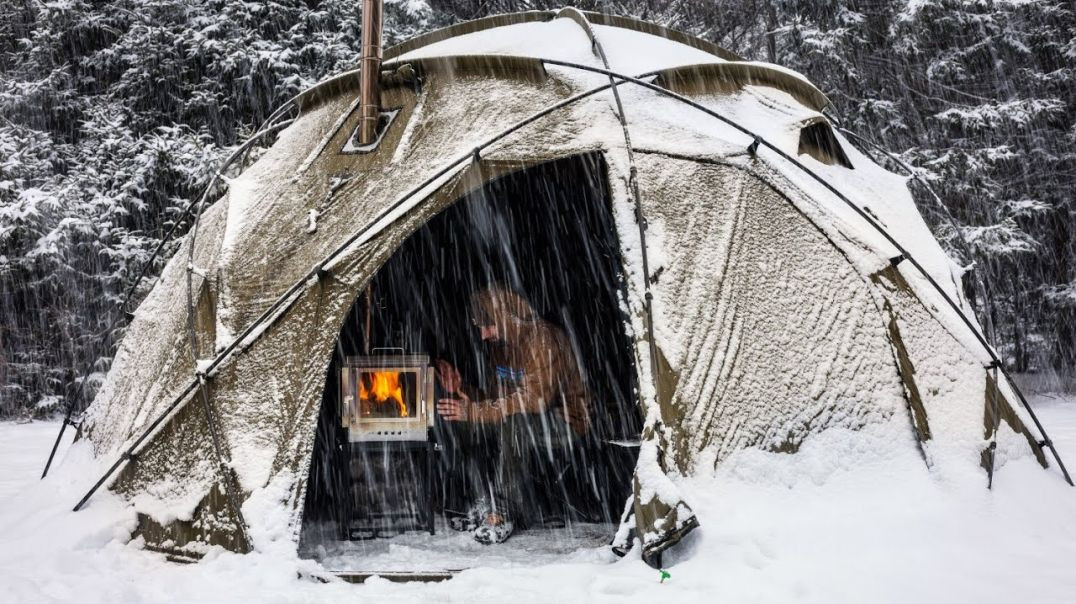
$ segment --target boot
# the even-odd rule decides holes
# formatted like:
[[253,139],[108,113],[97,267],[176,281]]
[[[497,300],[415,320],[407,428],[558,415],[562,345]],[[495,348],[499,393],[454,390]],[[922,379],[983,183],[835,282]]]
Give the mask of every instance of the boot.
[[477,542],[488,545],[505,542],[511,535],[515,526],[510,518],[505,514],[496,512],[490,512],[483,518],[481,522],[474,530],[474,538]]
[[449,527],[455,531],[464,532],[474,531],[481,523],[484,518],[491,512],[491,507],[487,499],[483,498],[479,498],[473,503],[464,514],[451,517],[448,519]]

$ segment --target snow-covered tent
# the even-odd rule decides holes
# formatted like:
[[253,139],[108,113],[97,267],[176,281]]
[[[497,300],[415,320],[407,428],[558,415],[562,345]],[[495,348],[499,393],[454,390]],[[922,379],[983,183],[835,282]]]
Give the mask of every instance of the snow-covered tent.
[[360,148],[352,141],[358,123],[358,73],[343,73],[300,94],[265,127],[278,138],[201,216],[132,320],[108,377],[87,415],[85,430],[99,458],[116,463],[102,481],[135,506],[146,546],[195,557],[211,544],[243,552],[284,534],[297,541],[328,362],[345,316],[364,286],[397,247],[430,218],[489,180],[548,161],[597,153],[604,160],[625,275],[627,331],[633,341],[644,425],[632,499],[618,537],[633,526],[646,556],[658,554],[699,524],[677,477],[707,472],[737,449],[755,447],[791,453],[818,431],[886,424],[910,447],[920,447],[929,472],[980,462],[997,468],[1016,456],[1045,458],[1009,381],[998,374],[961,290],[961,269],[948,259],[916,209],[903,178],[881,168],[836,131],[823,114],[828,98],[800,75],[773,65],[745,61],[707,42],[648,23],[569,9],[500,16],[461,24],[418,37],[385,52],[381,104],[395,111],[376,147]]

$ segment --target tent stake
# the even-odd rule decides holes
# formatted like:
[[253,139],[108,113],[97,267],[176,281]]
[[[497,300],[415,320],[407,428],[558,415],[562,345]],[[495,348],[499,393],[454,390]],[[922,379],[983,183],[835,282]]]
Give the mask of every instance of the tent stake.
[[988,489],[992,490],[993,479],[995,468],[997,444],[997,436],[1000,422],[998,397],[1000,397],[1000,391],[998,378],[998,369],[1000,365],[997,363],[992,363],[987,367],[987,371],[993,371],[993,390],[990,397],[992,420],[992,430],[991,439],[989,446]]

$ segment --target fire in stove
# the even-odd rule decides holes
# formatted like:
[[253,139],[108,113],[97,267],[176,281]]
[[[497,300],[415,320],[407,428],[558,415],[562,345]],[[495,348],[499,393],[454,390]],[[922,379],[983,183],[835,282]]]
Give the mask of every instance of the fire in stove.
[[434,374],[426,355],[383,355],[363,357],[348,357],[341,368],[339,377],[342,427],[349,429],[349,442],[392,441],[426,441],[434,418],[433,401]]
[[361,417],[409,417],[411,414],[405,401],[400,371],[370,371],[360,373],[359,388],[359,412]]

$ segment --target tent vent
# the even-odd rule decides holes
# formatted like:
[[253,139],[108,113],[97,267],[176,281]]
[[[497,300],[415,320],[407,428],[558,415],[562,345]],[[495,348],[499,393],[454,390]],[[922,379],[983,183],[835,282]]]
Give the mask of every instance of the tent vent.
[[362,144],[361,139],[362,122],[358,125],[341,150],[341,153],[348,154],[359,154],[372,152],[377,148],[388,129],[400,112],[399,108],[380,112],[377,127],[376,136],[372,142],[368,144]]
[[806,154],[827,165],[839,165],[849,169],[854,169],[851,163],[829,125],[823,121],[817,121],[801,129],[798,151],[800,155]]

